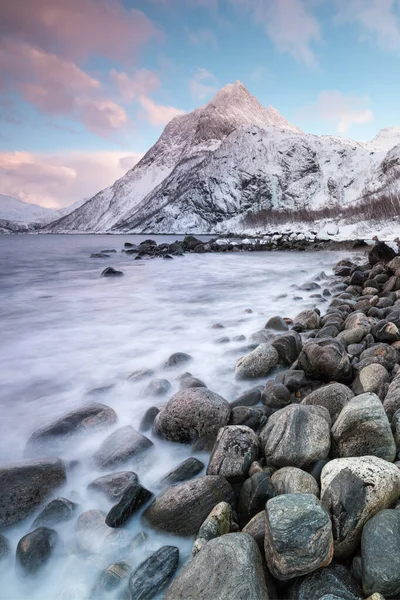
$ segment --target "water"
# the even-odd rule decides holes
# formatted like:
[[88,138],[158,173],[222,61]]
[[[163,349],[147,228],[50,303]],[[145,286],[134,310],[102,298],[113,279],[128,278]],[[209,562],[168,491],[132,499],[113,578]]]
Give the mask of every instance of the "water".
[[[293,317],[305,307],[313,305],[312,292],[299,292],[294,288],[322,270],[329,274],[332,265],[342,257],[343,253],[268,253],[190,254],[170,260],[154,259],[134,261],[134,257],[120,252],[125,241],[136,243],[147,236],[50,236],[0,236],[0,355],[1,373],[0,396],[0,455],[2,463],[20,460],[29,435],[36,429],[80,405],[94,401],[105,403],[117,410],[119,425],[73,444],[63,458],[79,461],[79,466],[69,474],[67,485],[55,494],[79,502],[80,511],[95,509],[108,511],[111,505],[106,498],[87,492],[87,485],[102,473],[91,464],[91,457],[102,441],[115,428],[129,424],[137,428],[146,408],[166,401],[179,387],[176,377],[187,368],[165,373],[161,367],[170,354],[181,350],[194,357],[188,368],[193,375],[203,380],[210,388],[230,401],[255,383],[239,384],[234,380],[234,363],[243,352],[244,342],[215,343],[220,336],[248,335],[264,327],[268,318],[276,314]],[[82,600],[86,598],[101,569],[122,557],[107,551],[87,557],[77,555],[74,544],[74,521],[56,527],[62,539],[63,546],[37,579],[27,582],[16,575],[12,559],[1,575],[0,598],[42,600],[49,598]],[[139,460],[117,470],[131,469],[138,473],[142,485],[155,492],[159,491],[158,482],[163,475],[190,455],[190,447],[153,440],[156,448]],[[134,565],[166,542],[180,547],[182,560],[189,555],[193,540],[182,540],[150,531],[140,522],[140,514],[126,526],[130,536],[142,530],[149,534],[144,547],[126,558]],[[147,382],[133,383],[127,379],[130,372],[144,368],[154,369],[156,377],[167,377],[173,386],[166,398],[149,398],[143,393]],[[14,555],[17,542],[29,529],[38,512],[6,532]],[[126,274],[120,278],[101,278],[100,273],[107,266],[113,266]],[[118,251],[108,259],[90,259],[90,253],[113,247]],[[158,236],[157,242],[173,240],[178,237]],[[223,323],[224,329],[212,329],[214,323]],[[92,396],[89,391],[103,387],[103,391]],[[196,454],[207,463],[209,455]],[[302,296],[303,300],[295,301],[293,296]]]

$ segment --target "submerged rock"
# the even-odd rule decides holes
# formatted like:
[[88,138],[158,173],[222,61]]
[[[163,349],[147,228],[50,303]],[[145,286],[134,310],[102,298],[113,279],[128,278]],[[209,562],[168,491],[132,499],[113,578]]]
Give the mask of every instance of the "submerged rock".
[[93,457],[94,461],[99,467],[104,468],[124,463],[126,461],[150,448],[153,444],[149,439],[133,429],[130,425],[118,429],[105,439]]
[[90,554],[100,554],[103,550],[107,537],[115,531],[106,525],[105,520],[106,515],[103,511],[97,510],[90,510],[81,514],[78,519],[76,526],[76,541],[79,549],[84,552]]
[[58,524],[58,523],[67,521],[72,519],[78,507],[77,504],[65,498],[60,497],[53,500],[47,505],[34,521],[32,527],[46,526],[46,527]]
[[16,558],[18,566],[22,568],[25,573],[34,574],[40,570],[50,558],[58,540],[58,535],[54,530],[46,527],[40,527],[21,538],[17,545]]
[[247,379],[263,377],[267,375],[279,362],[279,355],[276,349],[271,344],[262,343],[254,350],[249,354],[239,359],[236,365],[235,374],[237,379]]
[[120,587],[125,581],[126,583],[133,567],[126,561],[121,561],[107,567],[101,574],[92,591],[91,596],[94,600],[102,598],[109,592],[112,592]]
[[153,379],[147,386],[144,391],[145,394],[149,396],[160,396],[164,395],[168,393],[172,387],[170,382],[166,379]]
[[120,527],[125,524],[132,515],[136,512],[147,502],[152,498],[153,494],[148,490],[142,486],[137,481],[128,485],[117,504],[111,508],[105,520],[106,525],[113,528]]
[[165,369],[170,369],[179,367],[193,360],[191,356],[189,354],[181,352],[177,352],[177,353],[172,354],[165,363],[164,366]]
[[161,481],[164,483],[172,484],[177,483],[191,479],[201,472],[205,466],[204,463],[193,457],[190,457],[184,461],[164,476]]
[[115,269],[112,267],[106,267],[101,274],[102,277],[115,277],[124,275],[124,273]]
[[121,471],[123,472],[112,473],[98,478],[89,484],[88,489],[93,489],[103,493],[112,501],[118,500],[123,494],[127,487],[132,483],[138,481],[136,473],[129,471]]
[[160,410],[158,407],[152,406],[145,412],[139,426],[139,431],[144,432],[149,431],[153,427],[154,421],[157,415],[159,414]]
[[179,548],[171,546],[163,546],[138,566],[130,575],[128,586],[131,600],[148,600],[152,598],[166,586],[174,574],[178,566],[179,558]]
[[10,549],[9,543],[7,539],[4,535],[0,534],[0,562],[5,559],[9,555]]
[[302,348],[302,343],[301,336],[295,331],[291,331],[284,334],[275,339],[271,344],[277,351],[279,356],[279,362],[284,365],[290,366],[297,358]]

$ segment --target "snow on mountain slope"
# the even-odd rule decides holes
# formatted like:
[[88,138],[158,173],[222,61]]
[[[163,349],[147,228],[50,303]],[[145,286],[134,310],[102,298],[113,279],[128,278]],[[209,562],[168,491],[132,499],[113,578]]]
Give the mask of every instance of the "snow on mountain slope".
[[54,212],[50,209],[46,208],[34,204],[26,203],[20,200],[4,194],[0,194],[0,219],[6,221],[18,223],[25,223],[35,222],[52,214]]

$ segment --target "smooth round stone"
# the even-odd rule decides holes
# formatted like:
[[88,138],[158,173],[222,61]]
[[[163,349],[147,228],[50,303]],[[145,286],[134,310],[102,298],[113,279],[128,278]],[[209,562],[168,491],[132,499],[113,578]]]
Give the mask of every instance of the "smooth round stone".
[[365,359],[375,359],[374,362],[378,363],[383,364],[387,370],[391,371],[393,369],[394,365],[398,363],[400,359],[400,354],[395,348],[388,344],[382,343],[376,344],[372,341],[373,345],[364,350],[360,356],[361,362]]
[[188,480],[194,477],[202,471],[204,467],[204,463],[193,457],[190,457],[173,469],[162,478],[161,482],[171,484],[177,483]]
[[372,392],[376,394],[379,394],[384,384],[388,383],[390,376],[388,372],[384,366],[379,364],[371,364],[371,365],[364,367],[358,374],[352,385],[352,389],[355,395],[363,394],[367,392]]
[[320,492],[317,482],[313,476],[306,472],[296,467],[284,467],[279,469],[272,475],[271,480],[276,492],[276,495],[298,493],[312,494],[319,498]]
[[284,365],[290,366],[297,358],[299,354],[302,347],[302,340],[300,335],[295,331],[291,331],[278,337],[272,341],[271,345],[277,350],[279,358],[279,362]]
[[314,495],[308,494],[284,494],[271,499],[266,503],[265,554],[267,565],[272,575],[283,582],[311,572],[321,567],[329,565],[333,556],[333,546],[332,525],[328,514]]
[[282,317],[278,316],[275,316],[270,318],[267,322],[265,326],[266,329],[271,329],[277,331],[288,331],[289,328],[287,323],[286,323]]
[[232,410],[229,425],[243,425],[249,427],[253,430],[256,431],[265,424],[267,420],[266,411],[262,407],[256,408],[241,406],[232,408]]
[[184,389],[202,387],[207,387],[204,383],[204,382],[199,379],[195,377],[189,376],[191,377],[186,377],[181,380],[180,385],[180,389]]
[[144,432],[149,431],[153,427],[154,421],[157,415],[159,414],[160,410],[157,406],[152,406],[145,412],[139,426],[139,430],[140,432]]
[[187,600],[192,597],[198,600],[225,600],[229,599],[268,600],[272,597],[268,593],[261,555],[256,543],[250,535],[242,533],[231,533],[210,540],[179,573],[168,589],[164,597],[165,600]]
[[122,464],[153,446],[153,443],[146,437],[135,430],[130,426],[126,426],[118,429],[105,439],[93,457],[94,462],[101,468],[106,468]]
[[179,367],[185,364],[186,364],[192,360],[192,357],[188,354],[182,352],[178,352],[173,354],[172,354],[165,363],[164,366],[165,369],[171,369]]
[[126,561],[121,561],[107,567],[101,574],[92,591],[91,598],[102,598],[104,595],[117,589],[125,582],[127,582],[129,575],[132,570],[132,566]]
[[294,319],[294,324],[293,328],[298,331],[302,331],[309,330],[318,329],[320,325],[320,315],[316,311],[312,310],[304,310],[299,313]]
[[263,386],[256,386],[248,390],[242,394],[230,403],[231,408],[239,407],[243,406],[248,407],[253,406],[257,404],[261,401],[261,398]]
[[275,496],[275,488],[271,481],[271,477],[267,473],[259,472],[254,474],[245,481],[240,491],[238,503],[238,510],[241,527],[243,527],[258,513],[265,508],[265,503],[271,498]]
[[337,564],[332,564],[327,567],[319,569],[303,578],[296,580],[289,590],[291,600],[361,600],[362,596],[362,592],[357,582],[343,565]]
[[138,477],[134,472],[128,471],[119,472],[105,475],[96,479],[88,485],[88,489],[92,489],[103,493],[112,501],[116,501],[122,496],[126,488],[132,483],[138,481]]
[[263,343],[249,354],[239,359],[236,364],[235,375],[237,379],[248,379],[264,377],[274,368],[275,368],[279,361],[279,355],[275,348],[269,344]]
[[172,387],[170,382],[166,379],[153,379],[147,386],[143,392],[148,396],[161,396],[166,394],[170,391]]
[[346,383],[352,379],[352,371],[350,362],[348,356],[342,343],[335,339],[328,338],[319,340],[309,340],[303,347],[298,359],[298,367],[304,371],[307,377],[330,382],[335,381]]
[[173,576],[178,566],[179,560],[179,548],[172,546],[163,546],[138,566],[130,575],[128,585],[128,589],[132,600],[148,600],[158,594],[169,582]]
[[33,522],[32,527],[44,526],[49,527],[72,519],[78,507],[77,504],[65,498],[56,498],[47,505]]
[[76,525],[76,539],[79,549],[88,554],[97,554],[101,553],[105,545],[106,539],[114,530],[106,525],[105,520],[106,515],[103,511],[97,510],[90,510],[81,514]]
[[343,384],[335,382],[321,387],[307,395],[301,402],[304,405],[324,406],[329,412],[333,423],[335,422],[341,411],[347,403],[354,395],[350,388]]
[[58,535],[54,530],[46,527],[40,527],[21,538],[17,545],[16,560],[18,566],[22,568],[25,573],[33,574],[39,571],[49,560],[53,552],[58,540]]
[[192,556],[198,553],[205,544],[212,539],[230,533],[232,522],[232,509],[231,505],[225,502],[219,502],[210,513],[201,526],[198,532],[192,551]]
[[250,465],[258,458],[259,450],[258,438],[252,429],[248,427],[240,425],[234,426],[227,426],[220,429],[216,440],[215,445],[210,457],[207,469],[207,475],[221,475],[226,477],[229,482],[240,481],[248,476]]
[[138,370],[131,373],[128,378],[130,381],[135,382],[141,381],[150,377],[154,375],[154,371],[149,369],[141,369],[143,370]]
[[285,385],[272,381],[268,381],[264,389],[262,396],[262,403],[270,408],[277,409],[282,408],[286,406],[291,403],[291,398],[289,389]]
[[130,518],[134,514],[146,503],[152,498],[153,494],[136,481],[130,484],[124,491],[118,503],[111,508],[107,515],[105,522],[109,527],[115,528],[120,527],[126,523]]

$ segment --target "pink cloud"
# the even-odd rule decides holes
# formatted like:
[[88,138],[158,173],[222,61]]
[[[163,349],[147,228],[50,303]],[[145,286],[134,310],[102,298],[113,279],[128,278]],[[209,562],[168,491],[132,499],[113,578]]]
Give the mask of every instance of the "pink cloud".
[[157,89],[161,83],[157,75],[153,72],[143,68],[138,70],[130,77],[124,72],[119,72],[112,68],[110,75],[111,79],[116,86],[123,98],[128,101],[142,95],[146,96]]
[[[214,94],[218,91],[214,84],[216,80],[215,76],[205,68],[202,67],[197,69],[195,73],[189,82],[189,86],[190,92],[193,98],[198,101],[201,101]],[[204,83],[204,81],[208,81],[210,83]]]
[[102,100],[92,100],[78,101],[79,108],[78,113],[82,121],[90,131],[96,134],[107,136],[110,132],[118,130],[125,126],[128,122],[128,117],[124,108],[113,101],[101,99]]
[[186,112],[171,106],[158,105],[151,99],[147,97],[143,96],[139,98],[139,102],[144,110],[146,111],[149,122],[153,125],[165,125],[171,120],[175,117],[181,115],[185,114]]

